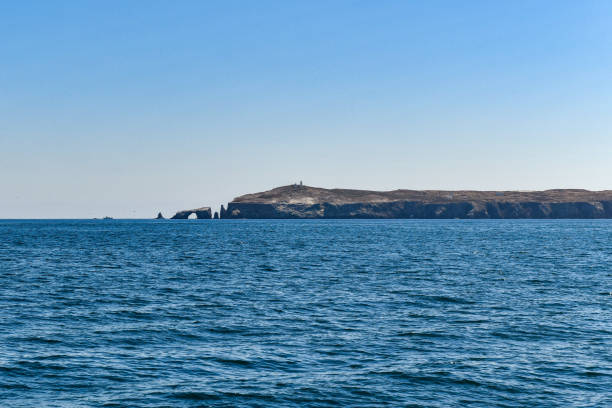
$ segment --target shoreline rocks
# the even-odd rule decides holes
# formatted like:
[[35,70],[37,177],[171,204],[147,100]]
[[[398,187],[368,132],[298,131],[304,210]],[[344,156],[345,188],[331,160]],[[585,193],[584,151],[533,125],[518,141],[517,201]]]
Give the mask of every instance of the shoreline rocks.
[[505,219],[530,218],[541,219],[564,218],[612,218],[612,200],[597,202],[569,202],[563,203],[519,202],[515,203],[503,202],[492,203],[480,202],[432,203],[401,201],[382,203],[362,203],[336,204],[326,203],[309,205],[299,204],[229,203],[224,218],[229,219],[293,219],[332,219],[361,218],[365,219],[386,218],[447,219],[457,218],[462,219]]

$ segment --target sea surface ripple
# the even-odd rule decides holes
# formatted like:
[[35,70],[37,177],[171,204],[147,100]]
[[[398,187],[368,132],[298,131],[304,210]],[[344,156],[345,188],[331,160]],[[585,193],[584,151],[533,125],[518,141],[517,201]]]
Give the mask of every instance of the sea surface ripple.
[[612,407],[612,220],[281,220],[133,221],[129,220],[11,221],[0,221],[0,407],[368,407],[391,406],[426,407]]

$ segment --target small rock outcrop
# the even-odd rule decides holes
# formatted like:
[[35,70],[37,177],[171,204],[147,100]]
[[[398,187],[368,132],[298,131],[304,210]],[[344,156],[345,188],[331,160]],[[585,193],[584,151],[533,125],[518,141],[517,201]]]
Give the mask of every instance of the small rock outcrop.
[[214,212],[213,220],[214,219],[219,219],[219,214],[218,212]]
[[155,219],[165,219],[161,212],[160,211]]
[[180,211],[175,214],[171,219],[188,219],[191,214],[195,214],[198,219],[211,219],[212,215],[210,207],[202,207],[200,208]]

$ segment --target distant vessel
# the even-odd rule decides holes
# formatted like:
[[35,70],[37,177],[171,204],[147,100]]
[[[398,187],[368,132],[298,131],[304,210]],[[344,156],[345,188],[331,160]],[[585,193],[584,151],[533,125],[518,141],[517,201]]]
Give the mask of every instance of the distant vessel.
[[102,218],[104,219],[102,220],[112,220],[113,218],[108,216],[106,216]]

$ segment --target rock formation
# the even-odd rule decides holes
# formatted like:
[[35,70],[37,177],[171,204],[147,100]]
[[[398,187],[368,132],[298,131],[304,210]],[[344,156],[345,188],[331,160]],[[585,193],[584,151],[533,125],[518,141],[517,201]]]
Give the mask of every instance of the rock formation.
[[188,219],[191,214],[195,214],[198,219],[211,219],[212,217],[211,211],[210,207],[203,207],[195,209],[187,210],[177,212],[171,219]]
[[481,191],[397,190],[385,192],[341,189],[327,189],[296,185],[290,185],[259,193],[244,195],[236,198],[228,204],[227,209],[221,206],[220,218],[447,218],[612,218],[612,191],[593,191],[574,189],[563,189],[540,191]]
[[219,214],[218,212],[214,212],[213,220],[214,219],[219,219]]
[[155,219],[165,219],[160,211]]

